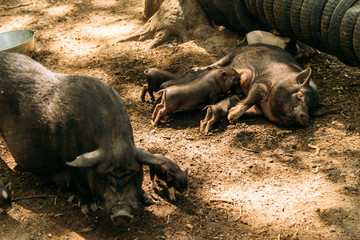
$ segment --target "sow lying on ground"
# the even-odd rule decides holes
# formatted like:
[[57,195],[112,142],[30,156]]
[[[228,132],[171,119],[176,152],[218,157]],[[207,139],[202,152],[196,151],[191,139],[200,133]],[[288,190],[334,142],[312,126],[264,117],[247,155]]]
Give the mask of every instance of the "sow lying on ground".
[[320,101],[316,85],[310,78],[311,72],[310,67],[304,70],[289,53],[278,47],[264,44],[251,44],[240,48],[232,53],[229,54],[213,64],[203,68],[230,66],[241,74],[240,85],[241,92],[246,97],[239,103],[230,109],[228,119],[231,123],[243,115],[259,115],[263,114],[270,120],[274,122],[288,127],[293,126],[305,126],[309,121],[309,116],[318,116],[330,112],[330,108]]

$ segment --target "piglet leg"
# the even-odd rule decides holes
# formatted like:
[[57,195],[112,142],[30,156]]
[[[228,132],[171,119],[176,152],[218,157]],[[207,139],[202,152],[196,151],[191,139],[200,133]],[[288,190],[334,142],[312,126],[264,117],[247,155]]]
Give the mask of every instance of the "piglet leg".
[[152,122],[151,122],[153,126],[156,126],[158,122],[160,119],[159,112],[165,107],[164,104],[160,103],[156,105],[152,115]]
[[141,98],[142,102],[145,102],[145,96],[147,91],[148,93],[148,85],[146,84],[144,84],[142,90],[141,94]]
[[216,121],[215,117],[214,116],[207,122],[204,132],[204,134],[207,135],[209,131]]
[[[155,114],[155,118],[153,118],[152,123],[153,126],[156,126],[162,117],[166,115],[172,111],[168,111],[170,110],[165,107],[167,106],[163,106],[163,109],[162,107],[159,111],[158,109],[156,116]],[[158,108],[155,108],[155,112],[157,109]],[[157,106],[160,105],[159,103]]]
[[228,66],[232,61],[236,55],[237,54],[231,53],[230,53],[216,62],[210,65],[204,67],[194,68],[195,71],[201,70],[205,70],[210,68],[223,67]]
[[267,87],[262,84],[258,84],[253,86],[249,92],[247,97],[241,102],[239,103],[234,107],[233,107],[229,110],[228,117],[227,117],[231,124],[233,122],[243,115],[252,107],[260,102],[265,97],[267,92]]
[[204,108],[203,111],[206,108],[207,108],[207,112],[205,117],[204,119],[200,121],[200,132],[203,132],[204,134],[204,130],[207,124],[207,123],[211,118],[212,114],[211,107],[208,106]]
[[176,200],[175,195],[175,191],[174,187],[170,187],[168,190],[169,194],[169,197],[171,201],[175,201]]

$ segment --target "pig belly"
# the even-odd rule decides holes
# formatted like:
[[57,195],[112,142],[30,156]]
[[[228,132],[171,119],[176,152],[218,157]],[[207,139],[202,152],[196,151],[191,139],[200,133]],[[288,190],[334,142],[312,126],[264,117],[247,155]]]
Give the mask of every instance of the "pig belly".
[[198,109],[204,107],[206,105],[206,101],[194,101],[190,102],[186,102],[182,105],[180,105],[177,109],[177,110],[182,111],[189,111]]

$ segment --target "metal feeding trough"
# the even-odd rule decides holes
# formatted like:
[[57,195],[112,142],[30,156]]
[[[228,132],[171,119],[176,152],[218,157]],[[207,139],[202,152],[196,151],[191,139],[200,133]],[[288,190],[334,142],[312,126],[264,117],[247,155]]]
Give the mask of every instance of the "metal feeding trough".
[[36,31],[34,30],[13,30],[15,31],[11,31],[0,33],[0,51],[15,52],[23,54],[30,56],[34,53],[35,45],[35,37]]

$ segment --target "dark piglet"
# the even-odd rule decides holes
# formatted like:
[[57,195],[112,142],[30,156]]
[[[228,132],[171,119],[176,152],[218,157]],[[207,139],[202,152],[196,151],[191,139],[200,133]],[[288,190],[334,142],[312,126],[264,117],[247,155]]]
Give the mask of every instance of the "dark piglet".
[[320,100],[316,85],[310,78],[311,72],[310,67],[304,70],[289,53],[277,47],[263,44],[252,44],[240,48],[236,51],[226,56],[208,67],[230,66],[237,71],[247,72],[246,77],[242,78],[240,82],[240,86],[242,93],[247,97],[229,111],[228,118],[231,123],[243,115],[259,115],[263,114],[270,120],[274,122],[288,127],[297,126],[304,126],[309,122],[310,116],[318,116],[330,112],[329,107],[322,103]]
[[182,74],[175,74],[162,69],[156,68],[149,68],[144,71],[147,77],[147,83],[143,87],[141,95],[141,101],[145,101],[146,92],[148,92],[153,102],[155,98],[153,93],[170,86],[184,84],[182,83],[187,83],[193,81],[199,77],[207,71],[207,69],[200,71],[190,71],[186,73]]
[[152,123],[155,127],[162,117],[176,110],[185,111],[193,110],[208,104],[213,104],[217,102],[220,97],[226,94],[231,90],[236,92],[238,88],[240,79],[239,78],[239,74],[233,69],[228,67],[226,68],[219,68],[211,69],[207,71],[195,80],[191,82],[178,85],[170,86],[158,92],[162,94],[160,103],[156,105],[152,115]]
[[204,119],[200,121],[200,131],[206,135],[207,135],[209,131],[215,123],[224,119],[226,119],[226,117],[230,108],[234,106],[239,102],[240,102],[240,98],[236,95],[232,95],[227,97],[219,102],[213,105],[210,105],[206,106],[203,110],[207,109],[207,113]]
[[2,211],[7,211],[11,209],[11,194],[7,187],[0,181],[0,213],[4,212]]
[[146,93],[148,92],[153,102],[154,100],[155,102],[155,98],[153,93],[158,91],[160,88],[161,84],[172,79],[176,79],[176,75],[165,70],[164,70],[157,68],[149,68],[144,71],[147,77],[147,84],[143,85],[143,87],[141,95],[141,99],[144,103]]
[[150,166],[150,178],[152,182],[152,186],[155,190],[155,182],[157,178],[166,182],[169,194],[170,201],[176,201],[175,194],[175,190],[183,195],[187,195],[189,186],[188,179],[188,168],[184,171],[181,170],[180,167],[168,158],[158,154],[154,154],[157,156],[165,160],[165,164],[155,166]]
[[147,195],[142,189],[143,173],[143,164],[149,165],[162,164],[163,160],[144,150],[137,148],[134,144],[133,133],[124,102],[113,88],[99,79],[89,77],[55,73],[50,71],[32,59],[21,54],[0,52],[0,130],[17,164],[25,170],[41,176],[50,178],[58,187],[65,187],[72,183],[81,201],[81,211],[86,214],[90,205],[94,211],[96,207],[96,202],[102,203],[112,222],[116,225],[126,225],[132,221],[136,209],[151,202]]

